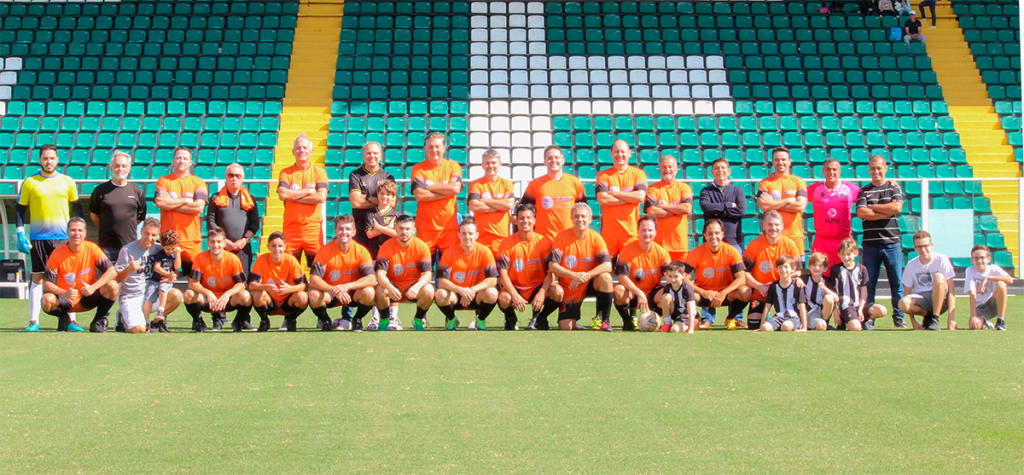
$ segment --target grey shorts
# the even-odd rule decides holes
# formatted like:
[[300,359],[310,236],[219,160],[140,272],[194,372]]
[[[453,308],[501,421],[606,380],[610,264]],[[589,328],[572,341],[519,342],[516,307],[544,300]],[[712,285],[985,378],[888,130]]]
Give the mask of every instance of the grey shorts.
[[942,315],[948,308],[948,300],[943,298],[942,308],[936,311],[932,299],[931,293],[929,291],[926,295],[918,294],[912,294],[908,296],[913,300],[915,304],[923,309],[936,315]]
[[159,300],[159,292],[167,293],[173,288],[173,284],[150,281],[147,284],[144,297],[145,302],[157,303]]
[[793,317],[780,314],[775,314],[767,323],[771,326],[774,331],[779,331],[781,327],[784,322],[789,321],[793,323],[793,329],[797,330],[801,328],[800,318],[793,316]]
[[976,307],[976,313],[977,317],[987,320],[998,316],[997,313],[997,303],[994,296],[987,301],[983,304]]
[[822,317],[822,313],[821,309],[812,309],[807,312],[807,320],[808,330],[812,330],[816,328],[818,321],[826,322]]

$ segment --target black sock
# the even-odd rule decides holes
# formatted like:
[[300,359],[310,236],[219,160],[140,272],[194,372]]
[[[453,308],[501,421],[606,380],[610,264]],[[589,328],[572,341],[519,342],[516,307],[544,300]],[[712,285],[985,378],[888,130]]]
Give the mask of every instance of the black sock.
[[631,330],[635,329],[632,319],[629,314],[628,304],[622,305],[615,304],[615,308],[618,314],[622,320],[622,326],[623,330]]
[[738,322],[742,321],[743,317],[742,313],[748,303],[738,299],[729,302],[728,307],[728,313],[727,318],[734,318]]
[[326,305],[319,307],[310,307],[312,311],[319,321],[323,322],[326,326],[331,324],[330,319],[328,315]]
[[607,323],[610,323],[610,314],[612,302],[612,293],[608,292],[602,292],[598,291],[596,299],[597,300],[596,313],[600,320]]
[[100,318],[105,319],[109,316],[110,310],[115,302],[113,300],[102,298],[96,308],[96,318]]
[[494,303],[481,303],[479,312],[478,316],[479,320],[485,321],[490,314],[493,310],[496,304]]
[[[361,321],[371,310],[372,306],[356,304],[353,319]],[[381,312],[382,315],[387,315],[387,309]]]
[[439,309],[448,321],[455,320],[455,314],[454,305],[446,305],[444,306],[438,306]]
[[293,332],[297,331],[297,319],[300,314],[304,311],[302,310],[294,310],[293,312],[285,316],[285,324],[287,332]]
[[197,303],[192,303],[190,304],[185,304],[186,312],[191,316],[194,321],[197,321],[201,316],[201,306]]
[[270,305],[267,305],[263,306],[255,306],[254,308],[261,319],[261,320],[269,318],[268,317],[268,313],[270,309]]
[[238,307],[236,314],[235,321],[242,323],[251,323],[251,314],[252,306],[246,306],[244,307]]
[[511,323],[516,323],[518,319],[517,316],[515,307],[510,305],[509,307],[502,310],[506,323],[513,322]]
[[59,312],[54,314],[58,318],[58,322],[57,331],[67,331],[68,326],[71,322],[70,317],[67,312]]
[[415,319],[423,319],[428,311],[426,309],[422,309],[417,306],[416,311],[414,318]]
[[539,314],[535,313],[538,319],[538,323],[536,324],[536,328],[541,329],[549,329],[548,320],[549,316],[554,312],[559,309],[561,303],[548,299],[546,299],[542,308],[539,312]]

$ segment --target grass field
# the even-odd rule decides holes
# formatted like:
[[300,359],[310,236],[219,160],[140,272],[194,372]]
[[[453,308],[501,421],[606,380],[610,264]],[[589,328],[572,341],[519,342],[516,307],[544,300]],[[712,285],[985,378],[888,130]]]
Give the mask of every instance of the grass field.
[[[0,474],[121,473],[236,473],[240,474],[365,473],[1021,473],[1024,468],[1024,338],[1024,296],[1012,299],[1007,331],[894,331],[888,318],[872,333],[761,334],[712,330],[690,335],[583,332],[492,332],[282,333],[189,333],[183,312],[171,317],[172,335],[55,334],[56,319],[44,316],[42,333],[25,334],[26,302],[0,300]],[[967,328],[966,300],[960,299],[960,328]],[[309,313],[300,318],[300,328],[314,325]],[[438,325],[443,319],[435,309],[429,316]],[[491,324],[500,328],[500,314]]]

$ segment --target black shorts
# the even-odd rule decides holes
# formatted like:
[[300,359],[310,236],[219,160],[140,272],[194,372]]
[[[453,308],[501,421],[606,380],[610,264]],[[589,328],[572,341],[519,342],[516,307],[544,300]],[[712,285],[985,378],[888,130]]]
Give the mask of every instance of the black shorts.
[[582,303],[563,303],[558,316],[558,321],[560,322],[564,320],[571,320],[578,321],[581,317],[581,307]]
[[76,306],[64,296],[58,295],[58,305],[55,312],[50,314],[84,311],[93,309],[99,306],[104,301],[109,299],[104,298],[99,290],[98,290],[89,296],[82,296]]
[[46,264],[50,256],[55,249],[60,246],[67,243],[68,239],[60,239],[56,240],[31,240],[32,249],[30,253],[31,257],[31,273],[45,273]]
[[870,303],[866,303],[859,315],[856,306],[852,306],[840,310],[839,315],[840,319],[844,324],[854,320],[859,320],[863,317],[864,320],[868,319]]
[[[651,291],[646,294],[646,298],[648,306],[652,310],[656,309],[660,309],[660,302],[657,302],[655,298],[658,291],[663,287],[659,285],[654,287]],[[628,304],[630,309],[636,309],[639,303],[637,297],[634,295],[632,295]]]
[[[327,303],[326,308],[334,308],[346,305],[341,304],[339,299],[335,298],[328,293],[327,292],[327,296],[331,297],[331,301]],[[356,290],[351,290],[347,292],[350,298],[350,304],[346,306],[354,306],[357,305],[354,296],[358,289]]]
[[280,306],[272,297],[267,307],[267,315],[288,315],[293,313],[299,309],[289,304],[288,302],[293,294],[289,294]]
[[[712,308],[711,301],[696,294],[696,306],[700,308]],[[729,299],[725,299],[719,307],[728,307],[731,302]]]
[[751,300],[749,303],[748,316],[755,313],[764,315],[767,305],[767,301]]

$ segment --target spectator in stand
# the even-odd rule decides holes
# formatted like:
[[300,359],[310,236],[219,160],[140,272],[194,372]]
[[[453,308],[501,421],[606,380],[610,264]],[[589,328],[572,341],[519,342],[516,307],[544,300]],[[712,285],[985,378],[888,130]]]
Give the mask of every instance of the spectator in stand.
[[885,15],[890,16],[897,16],[897,13],[894,7],[892,0],[880,0],[878,6],[878,14],[881,16]]
[[927,42],[927,37],[920,33],[922,26],[921,22],[916,19],[916,11],[911,10],[909,19],[904,24],[904,32],[903,41],[909,46],[911,41],[914,40],[921,42],[922,44]]
[[[936,4],[936,0],[924,0],[919,3],[919,7],[922,12],[922,19],[927,20],[928,18],[926,14],[924,14],[924,8],[928,7],[931,13],[932,19],[932,26],[928,28],[936,28],[937,17],[935,12]],[[913,11],[910,12],[913,14]],[[909,4],[909,0],[907,3]]]
[[859,4],[859,8],[860,12],[863,16],[874,15],[878,15],[878,10],[874,0],[860,0]]

